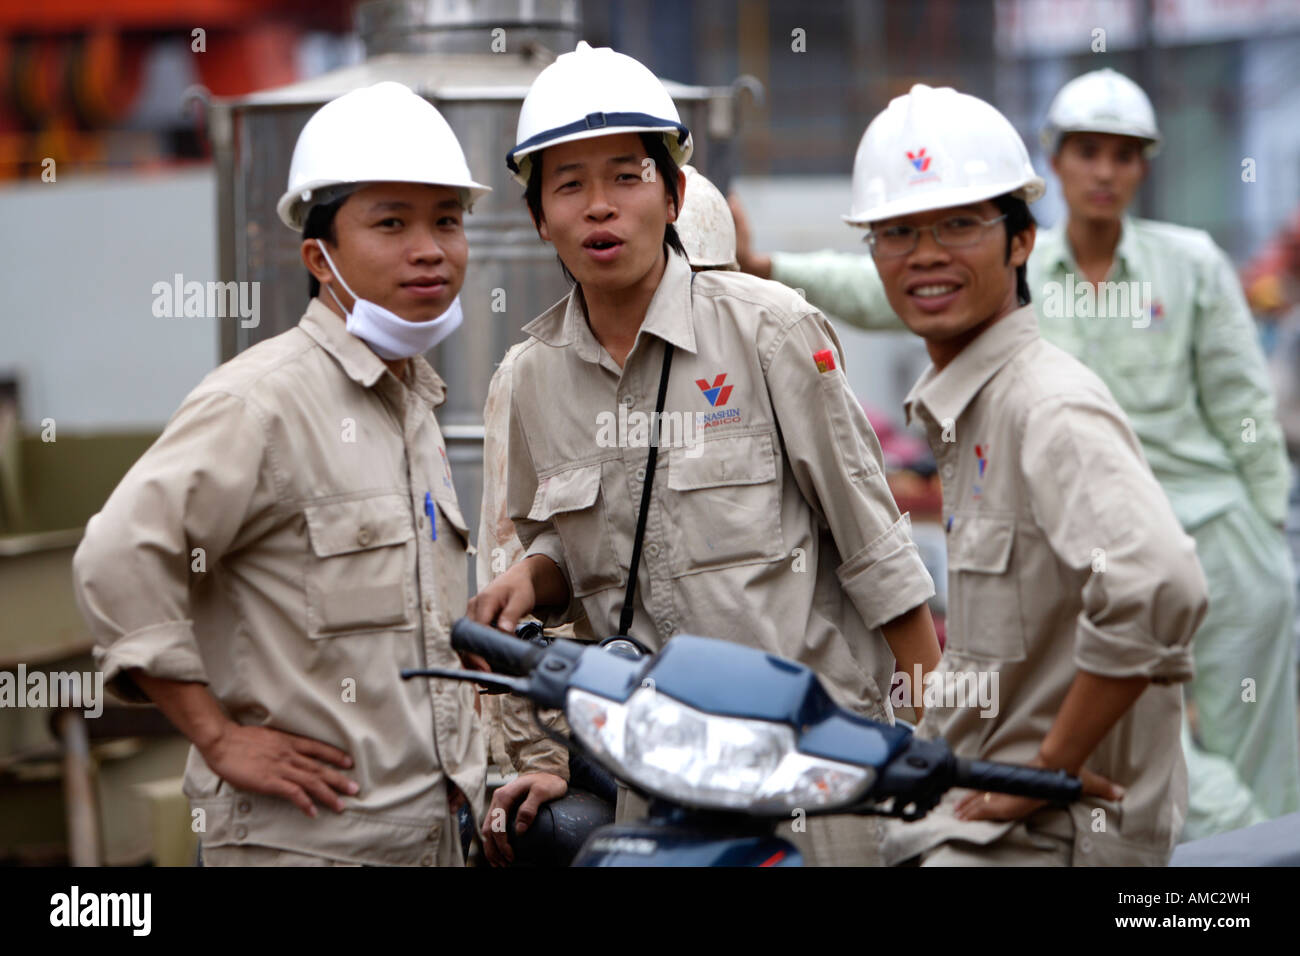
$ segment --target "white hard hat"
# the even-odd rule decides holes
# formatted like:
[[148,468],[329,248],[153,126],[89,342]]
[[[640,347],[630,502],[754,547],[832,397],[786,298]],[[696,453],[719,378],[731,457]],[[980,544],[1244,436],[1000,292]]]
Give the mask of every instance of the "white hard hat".
[[1086,131],[1131,136],[1146,140],[1144,155],[1151,156],[1158,151],[1161,137],[1157,127],[1154,109],[1145,92],[1133,81],[1110,68],[1104,68],[1078,76],[1063,86],[1052,102],[1040,138],[1045,149],[1054,156],[1065,133]]
[[492,189],[473,181],[462,149],[452,129],[435,106],[400,83],[389,81],[350,91],[322,106],[307,122],[297,140],[291,162],[287,190],[276,206],[281,219],[293,229],[301,231],[311,206],[338,194],[337,187],[372,182],[410,182],[459,188],[466,209]]
[[897,97],[867,126],[854,161],[851,213],[843,218],[848,224],[865,226],[871,222],[922,211],[974,203],[1010,193],[1031,203],[1043,195],[1046,185],[1032,167],[1025,144],[1010,122],[995,108],[979,98],[950,89],[915,84],[908,94]]
[[572,141],[625,132],[648,132],[661,134],[672,158],[680,167],[688,161],[694,148],[691,136],[662,82],[639,61],[608,48],[593,48],[583,40],[572,53],[561,55],[537,76],[522,104],[517,128],[516,145],[507,155],[506,162],[517,182],[527,185],[530,155],[547,147]]
[[687,178],[681,210],[675,225],[691,267],[724,267],[737,268],[735,223],[727,202],[715,185],[692,166],[681,167]]

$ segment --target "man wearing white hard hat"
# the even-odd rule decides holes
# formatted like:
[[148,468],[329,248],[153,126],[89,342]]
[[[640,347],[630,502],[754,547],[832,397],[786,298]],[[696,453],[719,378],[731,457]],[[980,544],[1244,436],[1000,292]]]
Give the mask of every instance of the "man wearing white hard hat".
[[472,180],[454,133],[432,105],[398,83],[383,83],[345,94],[314,113],[299,137],[279,213],[289,227],[303,231],[302,259],[326,297],[312,298],[298,327],[251,347],[214,371],[195,389],[90,523],[74,561],[79,601],[97,640],[96,659],[114,688],[131,699],[152,699],[193,743],[185,780],[206,865],[462,865],[458,810],[465,802],[480,815],[485,791],[486,745],[468,684],[400,680],[401,667],[457,666],[448,627],[467,599],[468,542],[435,413],[446,387],[420,354],[455,329],[467,255],[462,217],[486,189]]
[[1046,233],[1029,269],[1032,289],[1057,290],[1097,283],[1151,289],[1135,314],[1101,314],[1069,302],[1039,310],[1043,334],[1078,356],[1097,372],[1124,408],[1184,529],[1194,537],[1210,588],[1210,610],[1194,641],[1196,676],[1186,689],[1195,712],[1196,740],[1184,729],[1191,792],[1185,839],[1194,839],[1300,810],[1300,734],[1297,729],[1293,573],[1283,529],[1290,478],[1285,446],[1254,321],[1232,264],[1205,231],[1130,217],[1126,212],[1161,142],[1153,108],[1140,86],[1105,68],[1077,77],[1058,91],[1041,135],[1069,207],[1068,219]]
[[[1282,434],[1255,326],[1230,260],[1205,232],[1131,217],[1126,213],[1161,142],[1154,111],[1142,88],[1112,69],[1100,69],[1067,82],[1052,102],[1041,138],[1062,185],[1069,217],[1040,236],[1026,270],[1044,338],[1071,353],[1098,374],[1123,408],[1184,529],[1194,536],[1211,592],[1210,611],[1194,642],[1198,673],[1186,690],[1196,715],[1197,739],[1184,727],[1190,794],[1184,840],[1233,829],[1300,809],[1300,746],[1298,740],[1292,568],[1282,532],[1290,477]],[[752,251],[742,209],[737,204],[740,263],[746,270],[806,289],[811,301],[861,328],[886,331],[902,327],[868,258],[835,253],[761,255]]]
[[[508,629],[534,608],[552,624],[585,616],[596,635],[625,634],[654,650],[682,631],[731,640],[801,661],[817,671],[836,700],[860,713],[888,720],[887,694],[895,656],[905,668],[932,668],[939,651],[926,604],[934,588],[885,483],[878,444],[843,375],[841,349],[823,317],[786,288],[723,269],[693,273],[675,230],[692,142],[665,87],[644,66],[621,54],[580,44],[540,74],[522,105],[517,143],[509,158],[541,237],[552,243],[575,284],[573,292],[524,329],[531,338],[515,355],[510,390],[507,504],[526,556],[481,592],[469,606],[472,618]],[[870,819],[820,818],[792,827],[791,837],[813,862],[878,862],[880,829]],[[556,774],[535,773],[507,796],[514,801],[540,786],[548,796],[564,790]],[[489,857],[508,860],[508,848],[484,830]],[[619,817],[632,815],[634,800],[623,799]]]
[[957,698],[927,709],[917,733],[944,737],[960,756],[1066,770],[1084,778],[1084,798],[1065,809],[1025,798],[955,790],[923,821],[890,827],[890,861],[920,860],[923,865],[1164,865],[1177,840],[1186,803],[1185,765],[1179,744],[1182,682],[1192,677],[1190,640],[1205,610],[1205,587],[1194,550],[1143,458],[1138,440],[1103,383],[1078,361],[1040,338],[1024,275],[1037,230],[1028,205],[1044,193],[1019,134],[995,108],[973,96],[917,84],[874,119],[864,135],[854,162],[852,224],[864,228],[886,296],[906,326],[924,339],[932,362],[905,399],[905,411],[924,426],[939,468],[950,568],[948,636],[939,672],[955,678],[970,672],[998,675],[996,708]]
[[[519,343],[508,350],[490,380],[484,411],[484,473],[476,571],[482,588],[526,555],[509,515],[507,499],[507,439],[510,419],[511,389],[515,357],[528,343]],[[499,706],[508,757],[520,776],[500,789],[502,803],[518,791],[528,794],[515,814],[520,833],[531,826],[543,801],[564,794],[569,772],[567,752],[559,749],[533,717],[533,708],[526,699],[513,695],[500,695]],[[714,269],[736,270],[734,225],[725,199],[715,185],[692,166],[686,164],[682,212],[674,224],[693,272]],[[585,615],[570,633],[587,640],[605,636],[592,634]],[[544,720],[552,729],[568,732],[562,714],[558,712],[546,712]],[[559,777],[549,788],[534,785],[528,775],[543,772]]]

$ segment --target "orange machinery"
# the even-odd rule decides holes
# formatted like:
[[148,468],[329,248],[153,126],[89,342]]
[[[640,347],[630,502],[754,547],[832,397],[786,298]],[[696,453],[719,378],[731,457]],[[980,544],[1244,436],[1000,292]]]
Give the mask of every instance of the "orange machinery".
[[[182,43],[189,47],[200,82],[214,96],[235,96],[297,80],[296,52],[303,33],[309,30],[345,32],[350,29],[349,0],[119,0],[108,10],[101,0],[59,0],[41,5],[7,0],[0,4],[0,178],[42,175],[46,158],[75,165],[105,161],[104,137],[129,114],[141,92],[147,55],[158,43]],[[142,161],[154,161],[158,150],[139,151]]]

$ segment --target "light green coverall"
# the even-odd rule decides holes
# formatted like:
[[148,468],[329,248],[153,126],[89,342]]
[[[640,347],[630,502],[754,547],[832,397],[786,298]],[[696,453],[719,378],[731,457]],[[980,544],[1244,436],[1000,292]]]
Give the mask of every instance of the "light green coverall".
[[[1101,377],[1129,417],[1151,466],[1185,529],[1194,537],[1210,590],[1210,612],[1195,638],[1196,678],[1187,691],[1197,713],[1197,741],[1185,722],[1183,738],[1189,773],[1189,811],[1182,839],[1191,840],[1300,810],[1300,750],[1298,746],[1293,571],[1282,532],[1290,472],[1256,330],[1231,263],[1204,231],[1126,217],[1107,283],[1095,292],[1075,263],[1062,226],[1040,231],[1026,273],[1043,337],[1077,357]],[[907,331],[889,304],[871,256],[834,252],[772,254],[772,278],[797,289],[823,311],[868,331]]]

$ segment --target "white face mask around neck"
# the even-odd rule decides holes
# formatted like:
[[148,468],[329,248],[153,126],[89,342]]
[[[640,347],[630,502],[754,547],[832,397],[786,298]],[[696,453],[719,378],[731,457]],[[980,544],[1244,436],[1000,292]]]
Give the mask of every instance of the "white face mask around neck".
[[463,322],[463,313],[458,295],[442,315],[428,322],[410,322],[369,300],[359,298],[351,289],[333,263],[323,243],[319,238],[317,242],[331,270],[354,301],[352,310],[345,309],[329,285],[326,290],[346,315],[346,329],[348,333],[362,340],[381,358],[391,360],[410,358],[433,348],[454,332]]

